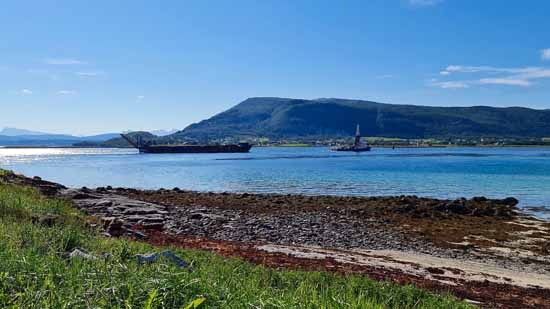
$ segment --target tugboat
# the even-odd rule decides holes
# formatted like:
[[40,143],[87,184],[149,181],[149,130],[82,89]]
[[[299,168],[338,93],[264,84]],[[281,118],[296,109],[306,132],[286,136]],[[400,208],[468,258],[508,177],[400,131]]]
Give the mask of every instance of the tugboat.
[[245,143],[221,145],[198,145],[176,144],[153,144],[149,141],[144,143],[140,138],[136,141],[124,134],[120,135],[141,153],[245,153],[249,152],[252,147],[249,143]]
[[339,146],[332,148],[332,150],[337,151],[359,152],[366,152],[371,150],[371,147],[367,145],[363,145],[361,142],[360,128],[359,124],[357,124],[354,144],[351,146]]

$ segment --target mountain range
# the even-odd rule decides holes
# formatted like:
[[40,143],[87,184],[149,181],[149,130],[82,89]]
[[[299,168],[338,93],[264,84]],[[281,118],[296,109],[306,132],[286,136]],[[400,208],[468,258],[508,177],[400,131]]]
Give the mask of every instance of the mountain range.
[[[362,136],[409,138],[436,138],[440,139],[494,137],[499,138],[550,138],[550,109],[541,110],[519,107],[509,107],[505,108],[484,106],[460,107],[442,107],[388,104],[369,101],[328,98],[310,100],[272,97],[257,97],[248,99],[208,119],[190,125],[181,131],[169,130],[160,130],[148,132],[133,132],[137,136],[162,143],[187,141],[206,142],[229,140],[248,140],[257,138],[310,140],[349,137],[354,135],[356,124],[360,124]],[[129,146],[117,133],[110,133],[83,137],[68,135],[52,134],[12,128],[4,128],[0,133],[0,145],[9,146],[66,146],[70,145],[114,147]]]
[[[30,133],[32,134],[10,135],[0,135],[0,146],[70,146],[76,143],[84,141],[97,142],[103,142],[119,136],[118,134],[112,133],[81,137],[77,136],[59,134],[37,133]],[[25,129],[20,131],[26,131]]]
[[550,137],[550,110],[541,110],[519,107],[502,108],[485,106],[459,107],[439,107],[389,104],[367,101],[329,98],[311,100],[269,97],[250,98],[227,110],[201,122],[193,124],[169,137],[181,139],[190,138],[201,140],[210,139],[267,137],[276,139],[287,138],[332,138],[350,136],[354,135],[356,123],[361,125],[362,136],[412,138],[445,138],[480,137],[536,138]]

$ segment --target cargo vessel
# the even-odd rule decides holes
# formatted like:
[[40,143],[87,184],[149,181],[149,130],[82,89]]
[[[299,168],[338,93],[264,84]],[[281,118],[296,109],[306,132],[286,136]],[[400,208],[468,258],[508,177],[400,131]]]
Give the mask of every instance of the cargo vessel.
[[354,144],[349,146],[341,146],[333,147],[332,150],[337,151],[360,152],[366,152],[371,150],[371,148],[369,145],[363,144],[361,142],[360,126],[357,124]]
[[249,152],[252,147],[249,143],[245,143],[221,145],[202,145],[180,144],[154,144],[150,142],[144,142],[139,139],[136,141],[124,134],[120,135],[141,153],[245,153]]

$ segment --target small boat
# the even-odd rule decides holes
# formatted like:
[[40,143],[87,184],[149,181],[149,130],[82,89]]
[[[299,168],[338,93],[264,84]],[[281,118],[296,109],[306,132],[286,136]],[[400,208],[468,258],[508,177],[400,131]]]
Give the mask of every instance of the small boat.
[[138,149],[140,153],[245,153],[249,152],[252,147],[249,143],[229,144],[223,145],[198,145],[176,144],[153,144],[150,142],[143,142],[139,139],[136,141],[124,134],[120,135],[134,147]]
[[354,144],[350,146],[341,146],[333,147],[332,150],[337,151],[359,152],[366,152],[371,150],[371,147],[365,144],[362,144],[361,141],[360,128],[359,124],[357,124]]

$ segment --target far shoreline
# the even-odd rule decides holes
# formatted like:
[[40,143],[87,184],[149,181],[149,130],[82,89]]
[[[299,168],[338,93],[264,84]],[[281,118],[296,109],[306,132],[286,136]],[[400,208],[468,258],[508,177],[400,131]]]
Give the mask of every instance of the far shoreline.
[[[381,148],[407,149],[424,148],[550,148],[550,145],[422,145],[418,146],[414,145],[407,146],[401,145],[372,145],[372,149]],[[6,146],[0,145],[0,149],[135,149],[132,147],[94,147],[70,146]],[[253,146],[253,150],[255,148],[330,148],[330,146],[306,145],[287,145],[283,144],[281,145],[276,145],[262,146],[264,145]]]

